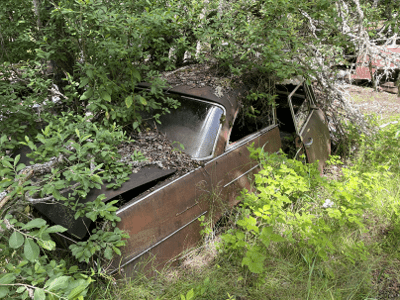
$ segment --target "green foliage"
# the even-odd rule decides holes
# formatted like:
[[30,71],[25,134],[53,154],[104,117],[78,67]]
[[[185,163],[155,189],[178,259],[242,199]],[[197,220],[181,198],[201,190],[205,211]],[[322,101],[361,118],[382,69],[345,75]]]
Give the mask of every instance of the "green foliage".
[[257,155],[263,168],[255,177],[256,193],[243,192],[242,199],[241,217],[236,223],[238,227],[221,236],[223,240],[227,251],[233,251],[243,258],[241,264],[248,267],[252,273],[263,273],[265,261],[269,250],[277,244],[290,244],[306,257],[307,261],[317,258],[325,261],[334,255],[343,253],[348,260],[353,263],[366,258],[367,253],[362,241],[347,245],[345,250],[333,241],[339,239],[342,232],[345,228],[364,231],[363,216],[364,211],[370,207],[371,193],[359,192],[376,188],[377,183],[371,178],[371,174],[361,174],[356,171],[344,170],[343,181],[329,181],[320,177],[316,164],[310,165],[305,165],[298,161],[288,159],[283,155],[267,154],[261,149],[251,149],[252,155]]
[[[85,216],[93,221],[102,220],[110,224],[113,231],[94,230],[89,239],[70,246],[73,256],[80,262],[92,263],[94,255],[99,255],[107,260],[113,259],[114,254],[121,255],[119,248],[125,244],[124,239],[129,236],[114,226],[120,220],[115,214],[117,201],[104,203],[104,195],[100,195],[95,201],[83,204],[73,200],[79,197],[85,197],[89,190],[95,188],[100,188],[103,182],[109,182],[109,187],[117,188],[125,181],[130,171],[129,166],[117,161],[122,157],[117,151],[117,146],[124,142],[129,142],[120,128],[114,124],[111,128],[101,125],[97,126],[86,118],[69,114],[64,114],[51,122],[34,137],[34,142],[26,136],[24,141],[20,143],[31,148],[32,152],[28,155],[36,162],[43,163],[51,163],[58,159],[57,163],[52,166],[51,172],[44,175],[40,184],[33,185],[28,177],[30,168],[21,163],[19,154],[13,159],[5,155],[0,165],[1,187],[9,190],[7,196],[15,199],[27,197],[32,201],[43,199],[53,198],[76,210],[75,218]],[[19,223],[16,219],[11,219],[10,226],[9,250],[13,249],[23,251],[22,256],[29,264],[24,268],[29,269],[33,263],[39,261],[45,268],[51,268],[50,264],[54,264],[44,255],[40,255],[40,251],[51,251],[55,250],[55,244],[48,234],[67,230],[59,226],[49,227],[43,219],[34,219],[26,224]],[[46,285],[41,289],[35,289],[35,294],[45,293],[50,300],[53,294],[60,298],[63,294],[71,299],[76,299],[86,293],[89,285],[93,280],[87,277],[84,273],[78,272],[75,277],[68,276],[64,283],[63,290],[52,289],[51,281],[60,276],[65,278],[68,270],[64,267],[53,277],[48,277],[44,272],[39,282],[49,282],[49,289]],[[21,286],[36,285],[37,279],[28,277],[27,281],[8,283],[10,293]],[[8,138],[3,134],[1,147]],[[136,153],[136,157],[141,157],[141,153]],[[32,231],[33,227],[40,229]],[[76,283],[78,279],[80,288]],[[24,269],[20,272],[28,272]]]
[[114,228],[114,232],[106,232],[102,230],[98,230],[94,229],[88,240],[84,242],[79,242],[70,246],[72,253],[76,259],[80,262],[85,261],[87,264],[92,259],[95,253],[101,253],[107,260],[111,260],[113,258],[114,254],[121,255],[120,247],[125,245],[125,242],[121,239],[130,237],[118,228]]
[[[95,229],[87,240],[70,246],[75,260],[93,264],[95,254],[103,262],[119,252],[126,234],[116,228],[116,202],[103,203],[103,195],[85,206],[77,202],[92,189],[107,183],[109,188],[118,188],[126,179],[131,169],[119,160],[118,145],[130,142],[123,130],[139,130],[143,113],[159,112],[152,117],[157,121],[160,115],[179,105],[176,100],[163,96],[162,89],[167,86],[158,73],[182,65],[185,51],[195,60],[216,62],[218,69],[238,75],[254,69],[277,78],[286,78],[296,74],[310,78],[316,73],[313,46],[318,46],[321,56],[330,61],[338,60],[337,54],[354,48],[340,32],[341,20],[334,2],[322,0],[311,2],[302,0],[254,2],[242,1],[229,2],[228,10],[223,8],[223,1],[145,1],[59,0],[3,0],[0,9],[1,46],[0,53],[0,192],[6,192],[7,203],[3,208],[13,215],[2,221],[0,277],[0,297],[47,299],[83,299],[94,277],[85,273],[54,255],[55,244],[50,235],[65,230],[58,226],[51,226],[41,219],[30,220],[28,203],[43,200],[56,201],[73,209],[76,217],[86,217],[99,223],[103,229]],[[343,256],[354,263],[365,257],[365,246],[357,238],[346,240],[341,232],[364,232],[362,216],[371,204],[376,211],[388,206],[374,206],[372,199],[390,189],[381,182],[391,182],[399,170],[399,127],[391,126],[386,130],[380,131],[375,142],[363,136],[357,138],[361,146],[356,167],[343,172],[343,179],[335,183],[318,178],[316,168],[279,158],[265,157],[261,150],[254,150],[253,156],[261,159],[264,169],[256,180],[257,194],[243,193],[243,214],[234,231],[223,236],[228,250],[254,273],[265,274],[269,253],[276,248],[294,245],[309,266],[333,256]],[[374,7],[366,1],[361,1],[366,16],[365,24],[378,24],[378,16],[385,16],[385,26],[396,32],[398,27],[397,7],[389,1]],[[32,169],[24,165],[13,152],[23,144],[33,150],[29,156],[34,162],[51,168],[32,182]],[[202,296],[210,298],[218,283],[205,280],[192,289],[188,286],[172,294],[188,298]],[[390,196],[390,212],[384,212],[393,227],[392,236],[398,231],[398,204],[395,196]],[[249,95],[249,103],[256,103],[262,98],[272,99],[262,90]],[[309,34],[309,20],[307,15],[323,26],[313,34]],[[257,105],[249,104],[246,113],[254,115],[263,110]],[[139,82],[152,83],[148,91],[136,89]],[[146,159],[139,151],[132,154],[134,160]],[[198,53],[195,48],[199,39],[202,47]],[[382,174],[370,170],[368,166],[375,166]],[[350,4],[350,14],[356,7]]]
[[49,226],[45,220],[38,218],[31,220],[25,224],[20,222],[9,214],[0,222],[1,230],[5,233],[12,232],[8,240],[8,245],[4,244],[0,244],[0,249],[2,249],[0,256],[3,262],[0,267],[4,270],[0,276],[0,298],[25,299],[29,298],[42,299],[82,299],[86,294],[88,286],[95,280],[92,277],[80,272],[77,266],[72,266],[68,267],[65,261],[50,258],[56,249],[56,243],[51,239],[51,234],[59,232],[63,232],[67,230],[61,226]]
[[198,221],[200,221],[200,226],[203,228],[200,230],[200,234],[204,236],[207,236],[211,234],[213,229],[210,223],[210,221],[207,221],[204,215],[200,217],[199,216]]
[[[142,119],[141,111],[150,112],[157,110],[156,120],[162,114],[179,105],[177,101],[163,96],[162,89],[166,84],[158,76],[159,71],[170,69],[182,62],[183,54],[189,44],[185,38],[193,32],[185,30],[193,23],[183,15],[201,13],[202,5],[186,11],[182,9],[187,3],[177,3],[166,8],[166,1],[147,2],[143,1],[114,3],[96,0],[82,1],[38,1],[22,0],[18,1],[4,0],[0,9],[0,26],[2,30],[0,97],[0,187],[1,197],[8,205],[2,209],[12,211],[13,219],[19,221],[10,225],[2,239],[9,237],[10,241],[4,245],[2,254],[13,255],[17,252],[29,264],[20,272],[30,272],[31,264],[38,262],[47,270],[54,261],[47,258],[47,251],[53,252],[55,245],[49,234],[58,227],[49,227],[42,219],[35,219],[24,226],[25,215],[15,216],[18,212],[29,213],[28,203],[55,201],[75,211],[75,218],[85,217],[97,222],[102,229],[95,229],[87,240],[70,246],[74,259],[80,262],[93,263],[94,254],[106,261],[121,253],[119,248],[125,244],[124,239],[128,236],[116,227],[116,201],[104,202],[104,195],[99,196],[95,201],[84,204],[77,201],[86,197],[90,189],[98,189],[104,184],[115,189],[128,179],[130,167],[122,161],[117,149],[121,144],[133,142],[126,138],[123,128],[138,130]],[[58,297],[73,299],[84,296],[92,279],[76,268],[74,276],[68,273],[66,263],[62,262],[59,272],[47,278],[41,270],[41,285],[36,284],[35,277],[20,277],[7,283],[1,292],[2,296],[18,291],[23,297],[31,296],[40,299]],[[20,156],[12,156],[13,152],[20,146],[28,146],[32,150],[28,156],[35,165],[27,166],[19,162]],[[135,89],[140,81],[152,82],[150,90],[142,91]],[[133,160],[145,160],[139,151],[132,154]],[[170,55],[170,48],[176,49],[174,55]],[[60,280],[54,283],[50,281],[58,276]],[[6,266],[0,265],[1,273]],[[13,265],[18,265],[17,256]],[[40,226],[38,232],[33,225]]]
[[180,295],[180,299],[183,300],[190,300],[195,299],[194,296],[194,290],[193,289],[189,290],[186,294],[186,296],[185,296],[181,294]]
[[[211,1],[209,6],[217,12],[211,17],[203,20],[205,24],[197,30],[198,34],[211,45],[212,56],[216,58],[220,64],[234,74],[239,74],[256,69],[263,74],[273,75],[280,79],[290,78],[296,74],[309,78],[311,72],[316,72],[310,66],[306,67],[307,63],[312,58],[307,55],[302,56],[303,61],[299,59],[294,60],[293,57],[306,50],[310,44],[318,45],[322,42],[329,44],[337,44],[345,38],[337,34],[340,24],[332,19],[338,14],[334,3],[327,1],[317,1],[310,5],[308,1],[297,0],[283,1],[257,1],[253,2],[243,1],[237,1],[229,4],[230,9],[221,11],[218,7],[222,4],[218,1]],[[314,20],[324,20],[324,25],[320,29],[319,36],[308,35],[308,22],[307,15]],[[330,43],[330,36],[333,32],[337,43]]]
[[358,166],[361,170],[369,168],[372,166],[376,169],[384,172],[389,171],[395,174],[400,172],[400,125],[395,123],[394,124],[390,124],[382,130],[379,130],[375,135],[373,139],[364,135],[358,135],[356,142],[360,150],[355,157],[358,157],[357,162]]

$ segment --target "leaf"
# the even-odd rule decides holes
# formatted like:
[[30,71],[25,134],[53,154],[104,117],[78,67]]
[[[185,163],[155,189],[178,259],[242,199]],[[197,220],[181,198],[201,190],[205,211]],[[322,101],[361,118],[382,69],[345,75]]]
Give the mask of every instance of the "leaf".
[[98,213],[97,215],[97,212],[91,211],[93,212],[89,212],[85,214],[86,217],[90,219],[94,222],[96,221]]
[[111,102],[111,97],[109,93],[105,91],[104,90],[101,94],[102,99],[106,101]]
[[52,226],[48,228],[47,228],[45,232],[49,233],[64,232],[68,230],[68,229],[62,226],[58,225],[53,225],[55,226]]
[[26,287],[24,286],[20,286],[16,291],[17,293],[21,293],[25,291],[26,289]]
[[194,292],[193,288],[187,292],[186,296],[186,300],[190,300],[194,299]]
[[[60,289],[66,289],[68,286],[68,281],[70,280],[71,276],[60,276],[51,281],[51,282],[49,285],[48,290],[52,291],[56,291]],[[46,284],[47,286],[47,283]]]
[[90,134],[86,136],[81,139],[81,142],[84,142],[85,141],[93,135]]
[[112,248],[108,246],[107,247],[104,252],[104,257],[107,259],[112,259],[113,257],[113,255]]
[[80,285],[76,287],[70,292],[69,296],[68,294],[68,299],[72,299],[71,300],[76,298],[86,289],[86,285]]
[[140,103],[145,106],[147,105],[147,103],[146,99],[140,96],[139,99]]
[[7,296],[8,292],[9,292],[9,288],[7,287],[0,287],[0,298],[5,298],[3,297]]
[[260,273],[264,270],[264,266],[263,263],[266,258],[266,256],[265,255],[261,253],[262,249],[261,247],[254,246],[246,252],[246,256],[242,259],[242,266],[247,265],[250,271],[254,273]]
[[75,129],[75,133],[77,134],[78,138],[80,138],[80,133],[78,129],[76,127]]
[[8,160],[4,159],[2,161],[3,165],[11,169],[13,169],[12,165],[11,164]]
[[0,277],[0,285],[5,284],[11,284],[16,278],[13,274],[9,273],[5,274],[4,276]]
[[20,233],[15,231],[10,237],[9,242],[9,246],[14,249],[21,247],[24,242],[24,236]]
[[119,248],[118,250],[118,248],[114,246],[112,247],[114,251],[117,255],[121,256],[121,252]]
[[93,94],[93,90],[90,88],[82,94],[80,98],[80,100],[85,100],[90,98]]
[[40,251],[39,247],[32,239],[26,238],[25,241],[24,250],[24,254],[25,256],[29,261],[34,262],[39,256]]
[[89,83],[89,78],[85,77],[83,77],[82,79],[81,77],[81,81],[79,87],[80,88],[81,88],[85,86]]
[[133,98],[130,94],[130,96],[126,97],[125,102],[128,109],[133,103]]
[[22,229],[28,230],[34,228],[41,228],[41,227],[46,225],[46,221],[40,218],[35,218],[37,219],[32,220],[23,226]]
[[139,81],[141,80],[141,78],[140,74],[137,69],[133,69],[132,71],[132,75]]
[[39,288],[36,288],[34,294],[34,300],[45,300],[46,298],[46,296],[44,290]]
[[22,163],[20,165],[19,163],[16,169],[16,172],[18,172],[22,170],[22,169],[26,167],[26,165]]
[[15,157],[14,162],[14,167],[17,165],[20,159],[20,154],[19,154]]
[[93,78],[93,71],[90,69],[86,70],[86,72],[87,76],[91,79]]
[[44,241],[38,240],[38,244],[43,248],[50,251],[54,250],[56,246],[55,242],[51,240],[48,240]]

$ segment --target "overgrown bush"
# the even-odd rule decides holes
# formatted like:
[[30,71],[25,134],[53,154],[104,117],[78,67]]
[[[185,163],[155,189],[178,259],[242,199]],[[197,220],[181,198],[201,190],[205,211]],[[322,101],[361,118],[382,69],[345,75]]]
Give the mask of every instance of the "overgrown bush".
[[360,174],[356,171],[344,170],[342,181],[330,181],[320,176],[316,164],[310,165],[305,165],[299,161],[288,159],[283,155],[269,155],[261,150],[253,150],[252,155],[258,157],[263,168],[255,177],[255,192],[244,191],[242,195],[242,206],[240,210],[241,218],[236,222],[237,228],[230,231],[222,236],[227,251],[237,251],[237,255],[242,256],[241,263],[249,268],[253,273],[263,273],[266,257],[272,254],[276,247],[290,247],[302,254],[307,261],[322,260],[327,260],[334,256],[343,254],[352,263],[366,258],[366,249],[360,239],[349,244],[342,240],[344,230],[365,230],[362,217],[365,210],[370,208],[371,194],[364,191],[374,189],[376,184],[367,174]]

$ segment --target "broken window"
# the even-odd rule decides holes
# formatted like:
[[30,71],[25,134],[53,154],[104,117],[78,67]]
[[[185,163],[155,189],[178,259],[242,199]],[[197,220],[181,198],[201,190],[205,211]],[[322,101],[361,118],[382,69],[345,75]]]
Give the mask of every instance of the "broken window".
[[251,134],[255,133],[260,130],[274,124],[274,107],[273,102],[269,101],[265,99],[260,99],[257,101],[252,103],[251,107],[242,107],[239,111],[236,117],[230,134],[229,143],[233,143]]

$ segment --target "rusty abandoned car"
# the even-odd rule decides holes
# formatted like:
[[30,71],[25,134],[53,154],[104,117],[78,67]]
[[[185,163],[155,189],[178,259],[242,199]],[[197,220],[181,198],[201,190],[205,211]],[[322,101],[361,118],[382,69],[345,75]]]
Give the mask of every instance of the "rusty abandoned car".
[[[128,233],[130,237],[122,251],[122,257],[116,257],[114,263],[114,271],[123,270],[122,275],[131,276],[139,263],[155,256],[157,263],[162,264],[175,257],[184,250],[197,244],[201,238],[199,217],[205,216],[215,223],[222,215],[224,207],[232,207],[238,203],[237,196],[243,188],[250,188],[251,175],[259,171],[259,163],[250,159],[248,147],[253,144],[257,147],[263,147],[265,151],[272,153],[278,152],[282,147],[281,139],[286,136],[296,137],[294,144],[297,152],[304,151],[308,162],[320,161],[320,167],[330,154],[330,137],[324,114],[316,105],[315,97],[311,86],[302,83],[278,86],[275,105],[271,103],[262,119],[247,118],[241,111],[240,98],[242,94],[237,90],[223,93],[210,86],[198,86],[180,85],[164,91],[169,96],[179,100],[181,104],[179,108],[162,117],[158,130],[166,135],[168,139],[183,145],[182,150],[195,160],[200,161],[198,167],[178,178],[170,178],[175,173],[175,169],[163,169],[155,165],[144,168],[130,175],[130,180],[126,182],[117,190],[108,190],[104,185],[102,189],[90,191],[85,201],[93,201],[99,194],[105,194],[107,201],[121,196],[125,201],[116,214],[122,219],[117,226]],[[65,220],[67,214],[51,205],[40,204],[35,207],[56,224],[68,225],[69,233],[76,238],[84,238],[88,224],[83,224],[85,219]],[[148,89],[149,85],[141,84],[138,89]],[[144,191],[151,187],[149,192]]]

